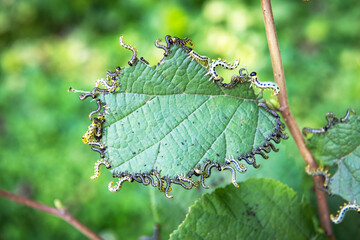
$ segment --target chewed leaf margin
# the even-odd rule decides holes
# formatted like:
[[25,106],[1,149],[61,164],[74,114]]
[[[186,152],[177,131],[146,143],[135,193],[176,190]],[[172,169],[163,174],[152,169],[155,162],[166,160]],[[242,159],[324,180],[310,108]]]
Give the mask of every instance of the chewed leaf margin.
[[[112,180],[108,187],[110,191],[115,192],[120,190],[125,181],[136,182],[155,187],[160,191],[164,193],[167,198],[173,198],[170,194],[171,188],[171,184],[176,184],[181,186],[186,189],[191,189],[200,185],[205,188],[208,188],[205,183],[205,179],[210,177],[213,167],[219,171],[231,171],[233,184],[237,188],[236,177],[236,171],[243,173],[248,169],[240,162],[243,161],[255,168],[261,166],[256,161],[256,155],[260,155],[265,159],[269,158],[266,154],[272,150],[276,152],[278,151],[273,142],[277,144],[283,139],[289,138],[284,132],[285,126],[280,120],[279,115],[274,111],[268,108],[264,102],[258,102],[258,107],[262,108],[276,119],[276,123],[274,131],[267,137],[265,142],[255,149],[243,155],[237,157],[237,159],[229,156],[223,164],[208,160],[201,165],[197,165],[185,175],[179,175],[174,177],[162,176],[160,170],[154,169],[148,172],[131,173],[127,172],[117,172],[113,169],[113,177],[119,179],[114,186]],[[106,79],[97,79],[95,88],[90,92],[83,92],[80,96],[80,100],[84,100],[89,97],[93,99],[97,99],[98,108],[90,113],[89,117],[92,122],[83,138],[84,143],[90,145],[94,151],[99,152],[102,159],[95,163],[94,175],[90,179],[96,179],[100,174],[101,164],[111,169],[111,164],[104,159],[106,146],[102,142],[102,124],[107,120],[103,118],[106,116],[106,102],[103,102],[97,97],[102,94],[111,94],[115,93],[120,84],[120,76],[121,68],[118,66],[114,72],[108,71]],[[171,45],[177,45],[182,47],[185,52],[203,67],[209,70],[210,78],[221,87],[226,88],[231,88],[237,85],[247,82],[248,76],[242,74],[243,69],[240,70],[240,76],[234,75],[231,80],[231,84],[223,84],[222,79],[216,72],[214,67],[209,69],[211,66],[204,66],[204,61],[210,64],[210,60],[205,56],[201,56],[185,45],[189,44],[192,45],[191,39],[181,39],[174,37],[166,36],[167,47],[160,44],[158,39],[156,42],[156,46],[165,50],[164,57],[157,65],[163,64],[165,58],[169,55]],[[129,62],[130,67],[134,66],[140,61],[148,66],[148,62],[144,58],[137,59],[137,51],[133,46],[125,44],[121,36],[120,41],[120,45],[134,53]],[[194,181],[193,176],[201,178]],[[102,85],[105,89],[98,88]],[[99,116],[93,118],[96,113]],[[80,91],[73,90],[75,93]]]

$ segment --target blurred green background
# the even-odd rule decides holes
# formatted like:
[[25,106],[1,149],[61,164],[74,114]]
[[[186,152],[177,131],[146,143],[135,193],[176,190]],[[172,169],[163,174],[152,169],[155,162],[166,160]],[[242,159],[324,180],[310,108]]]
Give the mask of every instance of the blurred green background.
[[[187,191],[175,189],[175,198],[171,200],[165,199],[163,194],[138,184],[126,184],[118,194],[107,191],[107,185],[112,175],[103,169],[101,177],[94,182],[89,179],[93,172],[93,164],[100,157],[80,140],[89,125],[88,113],[97,107],[95,103],[81,102],[76,94],[66,92],[69,87],[86,90],[92,89],[96,80],[105,76],[107,70],[114,70],[116,66],[126,66],[130,53],[119,46],[118,40],[120,35],[124,35],[124,41],[137,47],[140,55],[154,65],[162,58],[163,51],[154,47],[154,41],[168,35],[192,38],[197,52],[215,59],[219,57],[231,61],[241,57],[241,66],[247,66],[250,71],[257,71],[260,79],[264,81],[273,81],[260,1],[212,1],[192,0],[162,1],[140,0],[114,1],[93,1],[77,0],[65,2],[58,0],[49,1],[33,0],[0,0],[0,132],[2,136],[0,144],[0,189],[20,194],[52,206],[55,199],[59,199],[74,216],[107,239],[136,239],[144,235],[151,236],[155,222],[161,222],[163,240],[184,219],[188,206],[202,193],[197,190]],[[325,113],[331,111],[342,117],[349,106],[360,112],[359,94],[360,90],[360,9],[357,1],[345,0],[293,1],[279,0],[272,3],[286,78],[290,106],[300,127],[321,127],[326,124]],[[87,239],[63,220],[0,198],[0,239]],[[279,146],[281,150],[265,162],[261,159],[262,166],[258,171],[250,171],[249,176],[265,176],[277,179],[291,186],[308,202],[314,201],[311,190],[311,180],[303,174],[304,164],[291,138]],[[360,219],[349,215],[343,223],[335,228],[338,239],[346,239],[352,228],[360,229]],[[343,200],[336,198],[330,201],[332,213]],[[220,175],[220,186],[230,182],[229,176]],[[265,97],[269,97],[270,92],[264,92]],[[238,181],[246,179],[242,175]]]

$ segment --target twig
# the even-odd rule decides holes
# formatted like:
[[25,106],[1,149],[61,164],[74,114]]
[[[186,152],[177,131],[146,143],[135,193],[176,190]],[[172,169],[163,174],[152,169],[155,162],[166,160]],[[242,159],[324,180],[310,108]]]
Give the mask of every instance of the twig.
[[[281,90],[278,97],[280,105],[279,110],[302,156],[307,165],[310,165],[310,169],[316,169],[318,166],[309,150],[307,148],[298,126],[289,108],[283,67],[278,43],[275,26],[270,0],[260,0],[263,12],[265,27],[268,43],[272,64],[275,82],[278,84]],[[321,176],[314,176],[313,179],[318,206],[318,212],[320,217],[321,225],[328,237],[335,239],[333,233],[329,216],[329,212],[326,193],[316,187],[319,182],[322,187],[323,183],[323,180]]]
[[90,239],[99,240],[103,239],[95,233],[91,231],[91,230],[76,219],[64,209],[57,209],[37,202],[29,199],[25,197],[4,191],[0,189],[0,197],[3,197],[19,203],[39,210],[56,216],[62,218],[81,232]]

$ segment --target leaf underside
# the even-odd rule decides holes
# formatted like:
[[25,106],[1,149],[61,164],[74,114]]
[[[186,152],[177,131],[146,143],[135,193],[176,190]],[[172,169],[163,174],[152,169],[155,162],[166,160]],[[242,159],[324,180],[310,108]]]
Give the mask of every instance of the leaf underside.
[[329,188],[332,193],[340,196],[348,201],[352,202],[355,201],[360,202],[360,116],[356,115],[350,115],[346,121],[337,123],[326,131],[325,133],[319,134],[315,134],[307,142],[308,147],[317,161],[318,161],[323,165],[337,165],[337,170],[331,178]]
[[[155,169],[162,182],[166,179],[167,185],[178,182],[178,176],[191,176],[195,167],[200,168],[207,162],[215,163],[218,170],[225,165],[224,160],[232,156],[257,168],[255,154],[264,157],[271,150],[277,150],[271,141],[278,143],[281,138],[288,138],[283,132],[284,126],[275,112],[267,108],[262,99],[258,100],[248,82],[240,84],[230,90],[208,80],[207,69],[189,57],[181,47],[174,45],[170,49],[170,55],[164,58],[164,63],[152,67],[140,61],[130,67],[123,68],[117,79],[120,88],[114,93],[99,94],[98,98],[106,104],[105,122],[102,126],[102,136],[101,141],[106,147],[104,159],[112,165],[110,169],[115,177],[130,176],[129,181],[136,181],[144,183],[143,174],[151,175]],[[158,186],[160,191],[166,192],[165,187]],[[203,174],[205,178],[210,176]]]
[[272,179],[250,179],[239,184],[242,191],[238,191],[230,186],[223,188],[219,188],[210,194],[205,194],[190,207],[190,210],[182,224],[170,235],[170,239],[274,239],[310,239],[315,232],[312,223],[311,216],[311,212],[308,207],[300,203],[295,192],[290,188]]

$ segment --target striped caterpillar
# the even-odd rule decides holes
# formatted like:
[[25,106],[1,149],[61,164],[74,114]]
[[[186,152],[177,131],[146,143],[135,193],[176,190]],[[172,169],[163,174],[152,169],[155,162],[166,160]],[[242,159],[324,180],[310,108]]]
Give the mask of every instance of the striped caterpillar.
[[195,60],[197,62],[202,65],[202,66],[206,68],[208,67],[210,62],[210,58],[206,56],[202,56],[200,55],[191,48],[189,47],[184,46],[183,48],[192,59],[191,61]]
[[330,220],[336,224],[341,223],[347,211],[351,210],[356,211],[359,213],[360,213],[360,205],[355,203],[356,202],[352,203],[348,202],[350,203],[345,203],[343,207],[342,205],[338,211],[337,210],[337,215],[335,216],[332,214],[330,214]]
[[116,66],[115,72],[107,71],[107,80],[109,81],[113,80],[113,77],[115,77],[119,76],[121,72],[121,68],[118,66],[117,68]]
[[310,169],[310,165],[307,165],[305,169],[306,173],[312,176],[323,176],[325,178],[323,187],[326,189],[327,189],[330,181],[330,175],[326,169],[324,172],[324,169],[320,167],[321,168],[319,168],[314,171]]
[[236,173],[233,167],[229,166],[221,166],[220,169],[220,171],[229,170],[232,172],[232,181],[233,185],[237,188],[239,188],[239,186],[236,181]]
[[117,192],[121,189],[122,185],[125,181],[127,181],[131,182],[131,177],[129,176],[123,176],[125,177],[120,177],[118,181],[115,186],[111,186],[113,185],[113,181],[110,181],[108,187],[109,191],[113,192]]
[[217,60],[213,60],[210,66],[209,72],[206,74],[210,74],[210,76],[211,76],[209,80],[217,81],[221,81],[224,79],[218,75],[215,69],[217,66],[221,66],[222,68],[231,70],[236,68],[239,65],[240,59],[236,59],[234,63],[232,65],[223,60],[219,59]]
[[133,54],[130,59],[128,63],[131,66],[133,66],[135,63],[137,59],[137,52],[136,48],[130,45],[125,44],[123,41],[123,36],[120,36],[120,40],[119,41],[121,46],[127,49],[132,51],[133,53]]
[[242,165],[244,164],[239,164],[238,161],[233,158],[233,156],[232,156],[229,158],[225,159],[225,163],[228,164],[229,164],[233,163],[238,171],[241,173],[245,173],[247,170],[246,166]]
[[94,171],[94,175],[90,177],[93,180],[99,177],[100,175],[100,171],[101,165],[105,165],[107,169],[111,167],[110,163],[105,160],[101,159],[103,160],[98,160],[95,164]]
[[164,50],[165,51],[164,56],[168,56],[170,54],[170,50],[169,48],[165,46],[160,44],[161,41],[162,43],[162,39],[157,39],[155,42],[155,46],[158,48],[160,48]]
[[187,38],[181,39],[177,37],[172,37],[169,35],[168,34],[165,38],[167,44],[167,48],[170,49],[170,47],[172,44],[176,44],[180,46],[185,46],[189,44],[192,48],[194,45],[191,39]]
[[270,82],[260,82],[258,79],[257,74],[256,72],[252,72],[250,75],[250,80],[249,80],[251,83],[250,87],[253,85],[261,89],[261,91],[268,89],[274,90],[272,91],[274,92],[270,95],[272,96],[276,96],[280,92],[280,88],[279,87],[276,83]]

